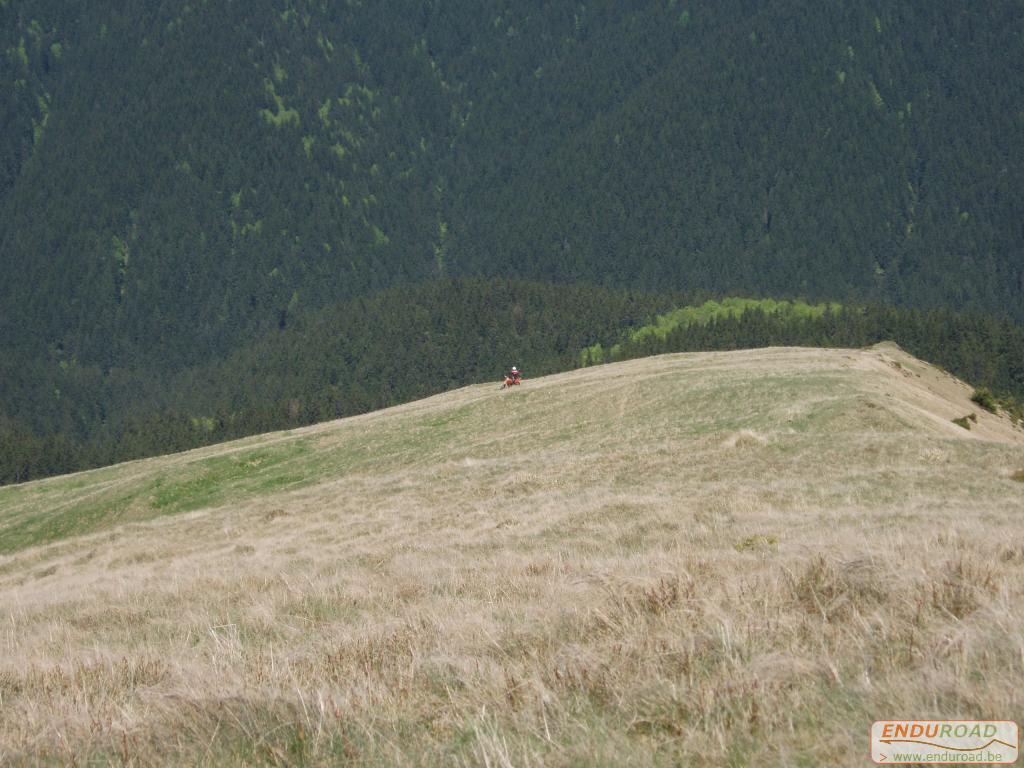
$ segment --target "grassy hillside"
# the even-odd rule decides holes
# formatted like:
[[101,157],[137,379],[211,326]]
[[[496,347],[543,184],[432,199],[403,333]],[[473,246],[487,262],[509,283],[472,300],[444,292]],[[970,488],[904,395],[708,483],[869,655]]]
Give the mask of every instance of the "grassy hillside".
[[[889,345],[861,351],[790,349],[660,356],[535,379],[510,392],[481,384],[364,416],[0,490],[0,643],[0,762],[57,761],[303,764],[668,765],[863,764],[868,723],[882,716],[1024,718],[1018,634],[1024,585],[1024,539],[1017,534],[1024,495],[1024,432],[969,402],[969,387]],[[975,411],[970,431],[951,422]]]

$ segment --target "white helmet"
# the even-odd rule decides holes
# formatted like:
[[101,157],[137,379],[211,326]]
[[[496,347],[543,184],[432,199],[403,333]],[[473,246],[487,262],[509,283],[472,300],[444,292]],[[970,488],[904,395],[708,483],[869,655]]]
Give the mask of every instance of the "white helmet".
[[517,372],[517,369],[514,365],[511,370],[513,371],[511,372]]

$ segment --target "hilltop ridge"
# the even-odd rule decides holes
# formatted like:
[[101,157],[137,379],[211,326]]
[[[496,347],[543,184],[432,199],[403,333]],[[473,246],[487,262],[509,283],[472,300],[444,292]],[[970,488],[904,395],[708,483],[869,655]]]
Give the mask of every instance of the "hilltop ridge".
[[[1024,443],[1024,431],[970,402],[971,388],[944,371],[912,357],[891,342],[863,350],[784,348],[664,355],[529,379],[522,388],[502,393],[492,384],[472,385],[421,400],[353,417],[37,482],[0,491],[0,531],[7,529],[0,551],[18,548],[17,540],[32,541],[33,530],[46,541],[81,525],[75,518],[85,516],[89,530],[209,506],[230,498],[233,493],[269,496],[382,471],[475,457],[513,465],[552,451],[587,453],[602,445],[624,450],[643,442],[705,440],[737,433],[762,433],[780,440],[810,432],[823,440],[877,433],[881,435],[997,442],[1012,445]],[[65,495],[63,515],[26,513],[54,495]],[[968,431],[952,422],[973,412],[977,418]],[[364,446],[357,452],[349,444],[354,438]]]

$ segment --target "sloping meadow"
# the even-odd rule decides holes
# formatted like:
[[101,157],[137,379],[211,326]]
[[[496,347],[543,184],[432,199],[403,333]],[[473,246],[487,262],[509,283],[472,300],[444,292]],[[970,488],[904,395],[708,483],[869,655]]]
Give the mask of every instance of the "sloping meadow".
[[967,386],[891,346],[858,351],[794,349],[661,356],[531,380],[510,391],[478,385],[371,415],[0,490],[0,763],[70,763],[625,765],[863,764],[870,721],[884,717],[1024,719],[1020,637],[1024,550],[1019,521],[1024,502],[1024,434],[996,415],[978,412],[969,432],[951,421],[975,411]]

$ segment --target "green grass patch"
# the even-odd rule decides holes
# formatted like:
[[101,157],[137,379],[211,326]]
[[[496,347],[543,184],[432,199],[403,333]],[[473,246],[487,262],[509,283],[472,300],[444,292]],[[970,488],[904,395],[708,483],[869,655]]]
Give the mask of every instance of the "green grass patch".
[[307,440],[294,440],[281,445],[206,459],[187,466],[188,471],[177,472],[173,481],[164,476],[157,479],[153,487],[152,508],[164,514],[183,512],[216,505],[246,495],[280,489],[317,479],[301,472],[296,467],[287,465],[309,453],[309,445]]
[[30,547],[61,540],[73,536],[97,530],[122,519],[125,512],[137,496],[135,491],[82,502],[54,512],[44,510],[21,516],[13,523],[0,527],[0,553],[6,554]]
[[20,505],[4,504],[12,511],[0,520],[0,553],[8,553],[106,529],[121,523],[137,521],[209,507],[312,483],[320,479],[327,468],[320,466],[314,470],[306,459],[312,449],[307,438],[195,461],[157,474],[142,474],[133,482],[113,485],[109,491],[82,493],[97,484],[97,477],[76,476],[65,481],[53,481],[33,489],[33,494],[4,494],[3,502],[20,501]]

